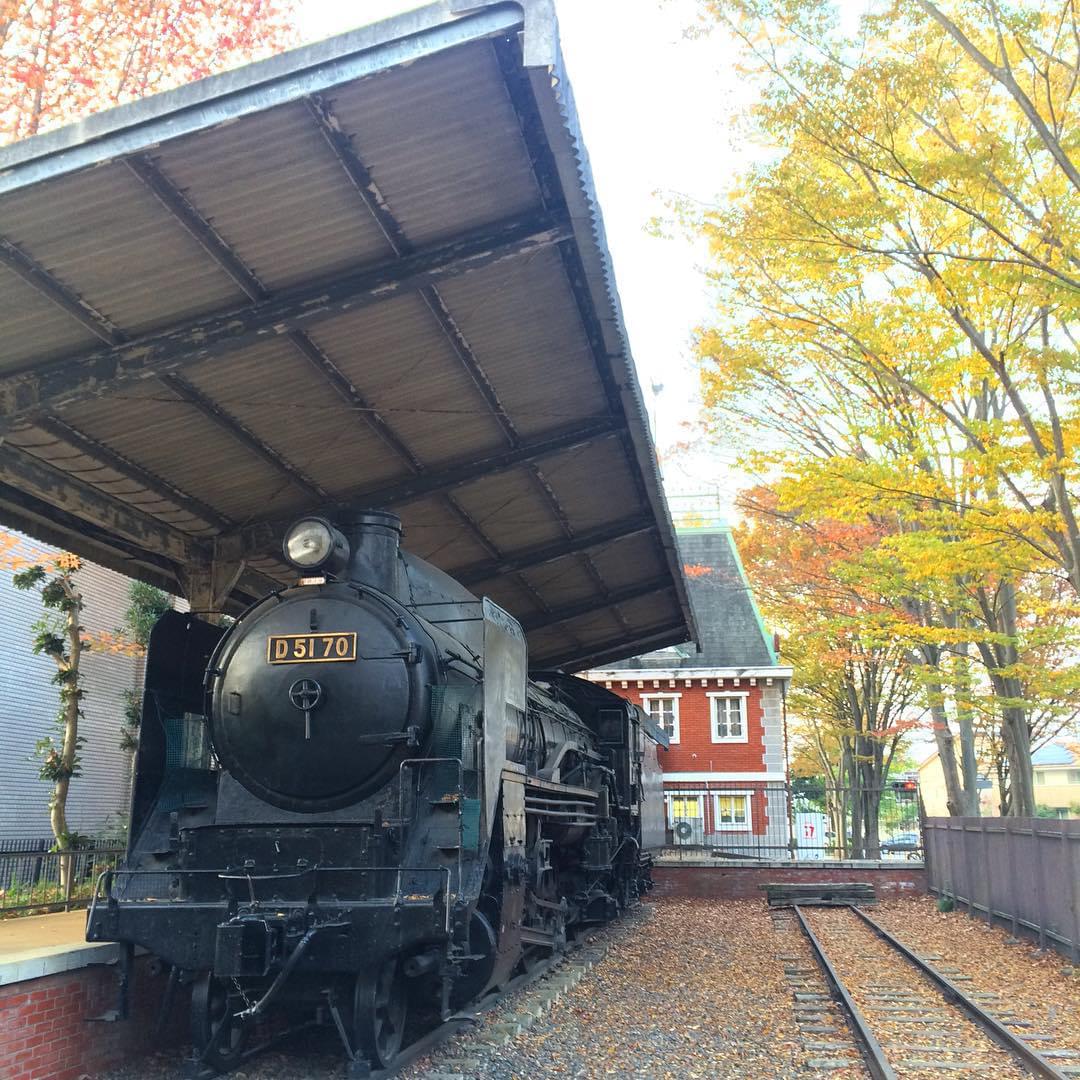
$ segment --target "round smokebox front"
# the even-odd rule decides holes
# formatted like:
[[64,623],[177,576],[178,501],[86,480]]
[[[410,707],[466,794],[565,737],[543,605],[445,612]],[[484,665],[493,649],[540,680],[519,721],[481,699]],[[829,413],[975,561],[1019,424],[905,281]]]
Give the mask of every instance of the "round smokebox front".
[[408,743],[410,728],[418,729],[422,743],[429,729],[428,702],[432,670],[424,649],[417,648],[399,623],[399,613],[371,595],[324,595],[308,589],[281,602],[273,602],[250,616],[234,631],[220,657],[213,691],[212,716],[214,748],[223,766],[254,795],[282,808],[314,812],[348,805],[370,794],[394,775],[402,758],[417,753]]

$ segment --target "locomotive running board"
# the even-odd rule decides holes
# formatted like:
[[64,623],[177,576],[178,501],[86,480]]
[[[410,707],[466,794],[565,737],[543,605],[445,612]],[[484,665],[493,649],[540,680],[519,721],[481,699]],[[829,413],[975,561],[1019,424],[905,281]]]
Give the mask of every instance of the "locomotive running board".
[[594,790],[566,784],[526,774],[523,766],[513,763],[507,763],[502,769],[502,778],[516,782],[524,782],[527,787],[596,800],[599,796]]

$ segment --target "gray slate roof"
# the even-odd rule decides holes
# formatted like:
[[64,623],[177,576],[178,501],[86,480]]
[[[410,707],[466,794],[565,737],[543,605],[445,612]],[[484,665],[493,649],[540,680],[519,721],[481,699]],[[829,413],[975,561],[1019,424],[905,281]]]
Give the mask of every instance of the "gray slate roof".
[[700,653],[691,645],[679,646],[633,657],[605,666],[605,670],[657,669],[748,668],[776,666],[779,662],[773,650],[772,640],[760,619],[730,528],[679,530],[677,537],[693,607],[698,617]]

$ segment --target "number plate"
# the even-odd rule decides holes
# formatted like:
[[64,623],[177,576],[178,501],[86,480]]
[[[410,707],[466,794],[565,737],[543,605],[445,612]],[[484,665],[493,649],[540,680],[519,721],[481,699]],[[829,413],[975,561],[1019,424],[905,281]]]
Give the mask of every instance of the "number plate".
[[295,663],[355,661],[357,657],[357,632],[332,632],[268,636],[267,644],[267,662],[271,664],[291,664]]

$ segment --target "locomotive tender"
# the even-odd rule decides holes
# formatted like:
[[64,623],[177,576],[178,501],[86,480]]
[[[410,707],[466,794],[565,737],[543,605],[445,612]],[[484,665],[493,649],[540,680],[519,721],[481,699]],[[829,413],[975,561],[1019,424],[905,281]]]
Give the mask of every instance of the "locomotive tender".
[[344,512],[336,527],[324,518],[304,517],[286,533],[284,551],[300,580],[260,600],[226,630],[188,614],[167,612],[151,634],[127,859],[122,869],[104,876],[89,914],[87,939],[143,946],[171,966],[170,983],[192,981],[192,1036],[200,1060],[221,1072],[241,1061],[250,1029],[273,1005],[334,1025],[355,1074],[390,1065],[400,1050],[411,1006],[444,1017],[562,947],[576,927],[608,921],[650,885],[646,838],[663,829],[655,742],[663,739],[637,707],[600,687],[561,673],[528,674],[525,636],[516,619],[400,547],[401,522],[389,512]]

